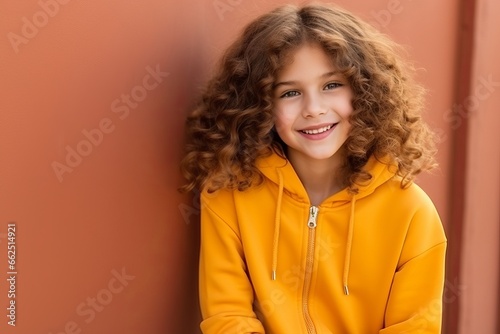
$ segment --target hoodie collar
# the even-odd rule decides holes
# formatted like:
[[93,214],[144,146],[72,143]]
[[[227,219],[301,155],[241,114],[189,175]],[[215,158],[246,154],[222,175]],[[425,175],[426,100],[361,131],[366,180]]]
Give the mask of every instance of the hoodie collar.
[[[306,191],[294,169],[289,161],[275,153],[257,161],[257,167],[266,178],[279,186],[280,184],[280,174],[282,178],[283,191],[292,197],[302,202],[309,203],[309,199]],[[366,197],[375,191],[377,187],[394,177],[397,167],[393,164],[391,164],[389,159],[378,159],[373,156],[371,156],[363,169],[368,172],[373,176],[370,180],[358,185],[358,192],[356,196],[357,200]],[[324,200],[321,206],[328,206],[326,207],[341,205],[351,201],[353,195],[346,189],[335,194]]]

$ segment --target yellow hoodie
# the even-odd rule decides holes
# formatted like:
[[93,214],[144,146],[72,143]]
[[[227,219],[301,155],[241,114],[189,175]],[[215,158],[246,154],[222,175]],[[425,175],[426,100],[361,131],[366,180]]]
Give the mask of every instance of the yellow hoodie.
[[242,192],[223,189],[211,194],[203,192],[201,198],[202,205],[200,271],[200,301],[203,319],[201,327],[204,334],[234,334],[261,333],[274,334],[381,333],[440,333],[446,240],[439,217],[433,204],[426,194],[415,184],[406,189],[401,189],[400,182],[388,166],[371,157],[365,168],[374,176],[370,182],[359,188],[359,193],[353,197],[345,189],[327,199],[317,207],[311,206],[306,192],[290,163],[276,155],[260,160],[258,167],[265,177],[263,184]]

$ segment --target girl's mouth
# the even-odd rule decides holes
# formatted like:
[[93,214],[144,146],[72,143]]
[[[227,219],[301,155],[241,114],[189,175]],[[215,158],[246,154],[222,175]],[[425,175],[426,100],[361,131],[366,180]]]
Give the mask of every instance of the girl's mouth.
[[320,134],[329,130],[333,127],[334,124],[332,124],[330,125],[316,129],[308,130],[300,130],[300,132],[310,135]]
[[339,123],[333,123],[331,124],[322,126],[315,128],[311,127],[307,129],[299,130],[298,132],[304,137],[311,140],[321,140],[329,136]]

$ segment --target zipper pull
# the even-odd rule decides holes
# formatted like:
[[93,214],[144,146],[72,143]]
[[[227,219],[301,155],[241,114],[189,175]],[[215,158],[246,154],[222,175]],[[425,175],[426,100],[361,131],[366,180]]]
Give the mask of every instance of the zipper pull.
[[317,224],[317,216],[319,209],[319,208],[315,206],[312,206],[311,205],[309,218],[307,226],[312,229],[316,228]]

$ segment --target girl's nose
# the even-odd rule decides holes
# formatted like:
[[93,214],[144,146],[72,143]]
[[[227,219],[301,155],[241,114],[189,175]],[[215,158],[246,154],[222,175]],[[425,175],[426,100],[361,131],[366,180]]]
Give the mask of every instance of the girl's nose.
[[312,118],[326,113],[326,109],[321,98],[318,94],[314,94],[314,95],[311,94],[304,99],[304,103],[302,115],[306,118]]

